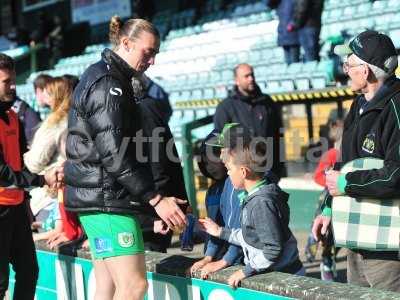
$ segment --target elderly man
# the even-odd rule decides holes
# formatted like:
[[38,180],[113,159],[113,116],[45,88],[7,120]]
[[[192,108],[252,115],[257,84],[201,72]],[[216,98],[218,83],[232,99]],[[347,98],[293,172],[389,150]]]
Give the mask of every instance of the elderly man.
[[253,69],[250,65],[244,63],[237,65],[234,69],[234,75],[235,83],[227,98],[218,105],[214,118],[214,126],[217,131],[221,132],[225,124],[230,123],[239,123],[250,131],[255,137],[268,138],[272,138],[273,159],[269,160],[273,163],[271,171],[280,178],[286,176],[286,171],[283,163],[280,158],[280,138],[283,138],[279,130],[282,126],[281,113],[279,108],[273,101],[270,96],[262,93],[256,82]]
[[[392,41],[388,36],[377,32],[368,30],[355,37],[348,46],[340,46],[339,51],[343,55],[348,55],[343,67],[351,80],[351,89],[358,94],[345,121],[341,151],[343,164],[358,158],[373,157],[384,160],[384,166],[380,169],[350,172],[343,176],[337,171],[328,171],[326,179],[328,190],[332,196],[345,195],[353,197],[364,197],[383,198],[398,197],[400,193],[400,155],[399,151],[400,143],[400,80],[395,78],[394,73],[398,63],[396,51]],[[400,292],[400,263],[397,252],[379,252],[354,249],[348,251],[348,264],[347,273],[348,283],[387,290]],[[317,239],[326,233],[331,220],[331,211],[329,203],[325,204],[322,214],[314,220],[313,232]]]

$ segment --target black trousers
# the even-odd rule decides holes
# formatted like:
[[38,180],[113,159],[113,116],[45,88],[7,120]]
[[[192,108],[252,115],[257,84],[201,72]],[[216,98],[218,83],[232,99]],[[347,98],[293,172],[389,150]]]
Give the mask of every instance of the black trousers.
[[30,222],[28,217],[27,206],[23,203],[15,206],[8,206],[0,205],[0,298],[2,300],[8,288],[9,282],[9,264],[11,264],[15,273],[15,283],[13,299],[18,300],[32,300],[34,297],[39,270],[36,255],[35,248],[30,227]]

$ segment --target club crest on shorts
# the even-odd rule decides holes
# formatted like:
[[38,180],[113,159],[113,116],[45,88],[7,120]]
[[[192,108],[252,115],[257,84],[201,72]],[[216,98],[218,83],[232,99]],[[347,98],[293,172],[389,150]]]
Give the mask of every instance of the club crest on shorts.
[[123,233],[118,233],[118,242],[120,246],[125,248],[130,247],[132,247],[135,241],[134,242],[134,238],[133,233],[129,232],[121,232]]

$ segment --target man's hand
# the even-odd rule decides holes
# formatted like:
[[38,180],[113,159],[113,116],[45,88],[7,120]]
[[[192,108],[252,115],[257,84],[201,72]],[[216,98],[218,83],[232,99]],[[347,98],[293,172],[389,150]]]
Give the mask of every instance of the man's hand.
[[62,165],[61,167],[56,167],[49,170],[45,173],[44,177],[46,182],[49,187],[56,188],[61,188],[63,185],[64,177],[64,173]]
[[154,233],[159,233],[164,235],[168,233],[169,231],[169,227],[161,220],[155,220],[153,225],[153,229]]
[[203,279],[207,279],[209,275],[228,266],[228,263],[222,259],[221,260],[213,262],[210,262],[201,268],[201,278]]
[[207,218],[203,219],[198,219],[200,227],[203,231],[205,231],[209,234],[215,237],[220,237],[222,230],[222,228],[211,219],[209,218]]
[[227,282],[231,287],[235,289],[236,288],[240,285],[242,279],[246,278],[246,277],[242,270],[238,270],[230,276]]
[[182,200],[174,197],[165,197],[158,201],[158,196],[151,200],[150,201],[150,205],[155,205],[155,211],[160,217],[167,225],[171,229],[179,227],[183,227],[187,225],[187,223],[185,215],[182,211],[177,204],[186,204],[187,202],[186,200]]
[[56,247],[62,243],[70,241],[68,237],[66,236],[65,232],[58,232],[47,240],[47,245],[48,245],[50,249],[54,250]]
[[326,172],[326,185],[331,196],[338,196],[342,194],[339,190],[338,185],[338,181],[340,173],[339,171],[330,170]]
[[211,262],[212,261],[212,257],[210,256],[205,256],[204,258],[200,260],[193,264],[191,268],[190,269],[190,274],[193,275],[195,273],[207,264]]
[[320,241],[324,235],[325,236],[327,233],[327,231],[331,221],[331,218],[326,216],[320,215],[316,217],[313,224],[312,231],[314,238],[318,241]]

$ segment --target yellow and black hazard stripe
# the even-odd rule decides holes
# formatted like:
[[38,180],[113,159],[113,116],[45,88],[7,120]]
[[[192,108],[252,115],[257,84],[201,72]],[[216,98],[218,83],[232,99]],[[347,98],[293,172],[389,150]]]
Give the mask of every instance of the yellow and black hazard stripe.
[[[348,87],[342,88],[333,87],[321,90],[299,91],[283,93],[278,93],[270,94],[271,98],[276,102],[284,104],[295,104],[298,102],[321,102],[325,101],[346,100],[351,99],[356,95]],[[223,100],[219,99],[210,99],[208,100],[198,100],[182,101],[176,102],[174,107],[179,109],[192,108],[204,108],[215,107]]]
[[198,100],[184,101],[180,101],[175,103],[175,108],[179,108],[181,109],[188,108],[211,107],[215,107],[223,100],[219,99],[210,99],[208,100]]
[[350,99],[354,97],[354,93],[348,88],[329,88],[331,89],[303,91],[284,93],[279,93],[271,94],[272,99],[276,102],[287,102],[294,103],[298,102],[317,101],[323,101],[325,100],[330,101],[334,101],[337,99]]

